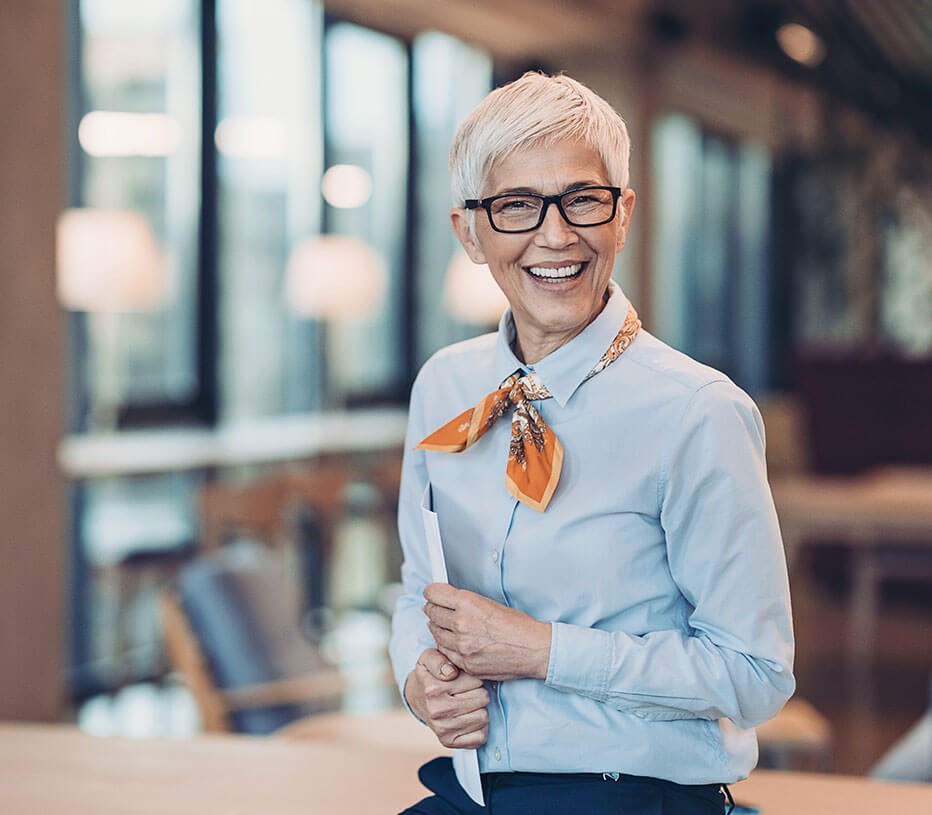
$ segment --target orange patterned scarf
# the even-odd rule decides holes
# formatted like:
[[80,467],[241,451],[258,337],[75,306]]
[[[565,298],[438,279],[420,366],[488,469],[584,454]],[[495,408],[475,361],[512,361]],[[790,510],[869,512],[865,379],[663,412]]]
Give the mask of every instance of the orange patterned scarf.
[[[540,512],[545,510],[557,486],[562,466],[563,448],[553,432],[542,419],[531,401],[551,398],[550,393],[534,372],[522,376],[517,372],[504,380],[498,389],[486,396],[478,405],[465,411],[420,442],[415,449],[457,453],[467,449],[486,433],[500,417],[513,407],[510,449],[506,472],[506,485],[510,493],[519,501]],[[585,381],[596,375],[617,359],[630,345],[642,325],[635,310],[629,303],[624,324],[596,366],[586,375]]]

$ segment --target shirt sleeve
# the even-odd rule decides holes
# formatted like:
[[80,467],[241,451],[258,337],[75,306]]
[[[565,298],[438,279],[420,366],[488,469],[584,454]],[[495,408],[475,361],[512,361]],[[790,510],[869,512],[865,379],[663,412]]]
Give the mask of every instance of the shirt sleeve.
[[392,621],[392,632],[389,648],[394,675],[405,706],[404,687],[407,677],[414,668],[421,652],[436,645],[427,627],[428,620],[422,609],[424,603],[423,590],[431,580],[430,566],[420,505],[422,496],[428,482],[424,452],[414,450],[415,445],[426,436],[422,395],[423,371],[413,385],[406,436],[399,496],[398,517],[399,537],[403,551],[402,580],[404,590],[397,602]]
[[674,430],[659,482],[660,523],[664,531],[670,572],[690,609],[682,629],[653,631],[642,636],[558,623],[552,625],[551,657],[546,683],[555,689],[582,694],[646,719],[728,718],[740,727],[752,727],[773,717],[793,692],[793,633],[786,566],[777,518],[766,476],[763,421],[752,401],[729,381],[715,381],[697,390],[686,406],[679,427]]

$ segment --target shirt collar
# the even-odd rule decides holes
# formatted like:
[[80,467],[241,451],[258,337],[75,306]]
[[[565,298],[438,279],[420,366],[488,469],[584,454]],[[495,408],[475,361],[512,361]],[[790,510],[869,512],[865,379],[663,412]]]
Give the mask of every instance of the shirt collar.
[[609,280],[609,299],[600,313],[581,333],[532,366],[522,363],[515,355],[512,349],[516,332],[510,308],[505,311],[500,321],[497,340],[495,370],[500,382],[517,370],[534,371],[560,406],[564,407],[575,391],[602,357],[623,324],[627,313],[628,301],[618,284]]

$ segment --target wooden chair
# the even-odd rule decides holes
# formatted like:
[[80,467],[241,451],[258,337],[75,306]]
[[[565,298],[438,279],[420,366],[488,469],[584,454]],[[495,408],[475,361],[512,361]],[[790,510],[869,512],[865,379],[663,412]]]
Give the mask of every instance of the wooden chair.
[[342,676],[333,668],[298,677],[286,677],[278,680],[233,688],[223,689],[218,686],[197,637],[192,630],[182,605],[174,592],[165,591],[160,598],[160,610],[166,646],[172,666],[182,676],[194,699],[200,714],[204,730],[208,732],[230,732],[234,730],[234,716],[237,712],[286,705],[301,705],[309,702],[331,704],[340,701],[345,684]]
[[332,542],[332,533],[343,512],[344,497],[349,480],[347,469],[336,463],[311,468],[287,470],[283,473],[247,482],[217,482],[206,485],[199,494],[200,546],[204,552],[214,551],[236,536],[244,536],[277,548],[287,540],[288,510],[296,505],[304,506],[314,513],[324,527],[328,545]]
[[[339,703],[346,684],[338,671],[324,662],[314,644],[303,637],[300,624],[308,602],[322,603],[323,565],[332,547],[335,528],[343,512],[343,498],[348,480],[346,468],[336,464],[282,473],[245,483],[215,483],[205,486],[199,496],[201,543],[199,554],[177,579],[175,588],[162,592],[160,608],[166,650],[174,669],[182,676],[192,692],[206,731],[244,730],[244,721],[258,721],[249,711],[278,710],[271,723],[301,716],[307,709],[332,708]],[[307,598],[305,581],[296,581],[294,573],[284,562],[288,548],[296,548],[296,517],[307,521],[308,515],[313,519],[314,545],[321,550],[316,568],[317,597]],[[261,563],[236,569],[227,562],[232,543],[244,538],[262,549]],[[197,613],[192,620],[190,603],[215,602],[225,606],[214,613],[207,609],[207,622],[224,627],[205,643],[198,634]],[[235,666],[238,658],[240,667],[226,670],[242,674],[242,666],[254,663],[262,681],[244,683],[224,676],[223,659]],[[187,609],[181,591],[186,572],[209,588],[191,595]],[[291,586],[270,584],[268,572],[273,561],[281,566],[283,577],[292,577]]]

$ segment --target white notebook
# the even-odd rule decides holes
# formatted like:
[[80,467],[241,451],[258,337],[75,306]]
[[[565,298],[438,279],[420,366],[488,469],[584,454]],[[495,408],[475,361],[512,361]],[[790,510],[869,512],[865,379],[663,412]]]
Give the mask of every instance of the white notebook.
[[[437,514],[432,511],[431,489],[429,483],[424,492],[421,505],[422,515],[431,566],[431,576],[433,581],[447,583],[448,579]],[[478,763],[478,754],[476,750],[458,748],[453,750],[452,759],[454,770],[458,781],[470,798],[480,806],[485,806]]]

